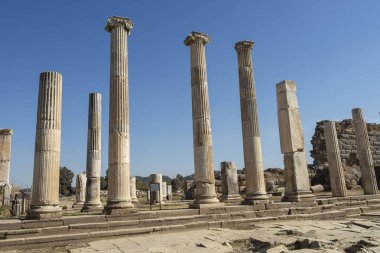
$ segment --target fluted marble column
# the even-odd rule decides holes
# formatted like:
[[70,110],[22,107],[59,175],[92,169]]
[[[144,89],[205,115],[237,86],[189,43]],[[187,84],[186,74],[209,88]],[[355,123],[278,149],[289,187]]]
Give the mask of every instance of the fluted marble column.
[[13,134],[13,130],[11,129],[1,129],[0,132],[0,186],[7,184],[9,184],[10,170],[11,149],[11,139]]
[[101,93],[90,93],[89,96],[88,125],[87,148],[86,177],[87,175],[86,192],[86,196],[84,205],[82,211],[90,211],[102,209],[103,207],[100,200],[100,185],[101,163],[101,97]]
[[130,196],[130,144],[129,103],[128,80],[128,62],[127,39],[131,29],[133,28],[133,24],[131,20],[127,18],[113,16],[108,19],[105,30],[111,33],[110,85],[109,124],[108,173],[108,196],[107,203],[105,210],[107,214],[119,213],[124,211],[133,207]]
[[196,195],[194,203],[191,207],[196,208],[201,208],[203,204],[214,204],[219,202],[216,195],[213,162],[211,128],[209,102],[206,66],[205,45],[210,41],[210,37],[206,34],[197,32],[192,32],[185,40],[184,42],[186,46],[190,46],[191,70],[192,107],[193,131],[194,157],[196,191]]
[[30,219],[39,219],[56,218],[62,216],[62,210],[59,206],[59,184],[60,162],[61,126],[62,92],[62,77],[60,73],[54,72],[44,72],[40,74],[38,101],[37,118],[35,145],[34,169],[31,204],[27,216]]
[[255,42],[249,41],[241,41],[235,44],[235,50],[237,51],[239,72],[240,101],[242,126],[243,144],[246,179],[246,194],[244,203],[249,204],[257,202],[268,202],[268,197],[266,192],[263,169],[263,164],[260,134],[258,120],[258,116],[256,98],[252,57],[252,49]]
[[328,161],[330,179],[330,183],[333,197],[342,197],[347,196],[347,191],[345,182],[344,171],[341,160],[339,144],[336,131],[335,122],[331,121],[324,122],[324,135],[326,146],[327,155]]
[[280,136],[281,152],[284,156],[284,167],[285,189],[283,200],[292,202],[309,201],[314,201],[315,196],[311,193],[310,188],[309,175],[307,166],[304,142],[304,136],[299,112],[299,108],[296,93],[296,85],[294,81],[286,80],[276,84],[279,130]]
[[138,200],[136,194],[136,177],[130,177],[130,189],[131,199],[132,203],[138,203]]
[[366,123],[364,119],[363,113],[361,108],[352,109],[353,124],[355,133],[357,150],[357,156],[360,164],[361,170],[361,177],[362,187],[364,191],[364,194],[368,195],[379,194],[376,177],[374,169],[374,165],[372,157]]

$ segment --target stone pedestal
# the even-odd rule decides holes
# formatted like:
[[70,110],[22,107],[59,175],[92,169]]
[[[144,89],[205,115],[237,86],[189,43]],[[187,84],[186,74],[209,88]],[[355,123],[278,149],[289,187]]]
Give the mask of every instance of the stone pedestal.
[[72,208],[76,209],[80,209],[82,208],[85,201],[86,195],[86,190],[87,178],[86,173],[81,173],[77,175],[76,179],[76,183],[75,194],[76,192],[75,200],[76,200],[73,205]]
[[266,193],[263,169],[263,164],[260,133],[259,128],[254,77],[252,58],[253,41],[242,41],[235,44],[235,50],[237,51],[239,72],[239,78],[240,100],[242,125],[243,145],[246,180],[246,194],[244,204],[251,204],[259,202],[268,202],[268,197]]
[[149,199],[152,204],[162,202],[163,196],[163,190],[162,186],[163,186],[162,178],[162,174],[151,174],[150,177],[149,183],[152,184],[159,184],[160,186],[160,191],[150,191],[150,197]]
[[40,219],[57,218],[62,216],[62,210],[59,206],[59,184],[60,162],[61,126],[62,90],[62,77],[60,73],[54,72],[42,72],[40,76],[38,100],[37,119],[35,145],[34,169],[31,204],[27,214],[27,219]]
[[[133,207],[130,197],[130,144],[129,103],[128,80],[128,61],[127,38],[133,26],[132,20],[126,18],[113,16],[107,20],[106,31],[111,33],[111,56],[110,79],[109,130],[108,175],[108,197],[105,209],[106,214],[123,213],[123,209],[127,215],[130,212],[127,210]],[[112,210],[119,210],[114,212]]]
[[304,137],[300,117],[298,103],[296,95],[296,86],[294,81],[286,80],[276,84],[279,130],[280,136],[281,152],[284,156],[284,166],[285,192],[283,197],[283,201],[295,202],[306,201],[314,201],[315,197],[311,193],[310,188],[309,177],[306,160],[306,156],[304,146]]
[[361,175],[362,187],[365,195],[379,194],[374,167],[369,141],[366,123],[364,119],[362,109],[356,108],[352,110],[353,124],[355,133],[357,150],[357,156],[360,164],[361,170]]
[[172,185],[168,185],[167,188],[167,200],[171,201],[172,199]]
[[2,206],[6,207],[10,205],[11,203],[11,199],[12,185],[8,184],[6,184],[2,187],[3,191],[3,197]]
[[162,195],[162,200],[165,201],[167,200],[167,182],[162,182],[162,193],[161,197]]
[[324,135],[326,146],[327,155],[330,180],[331,189],[333,197],[342,197],[347,196],[347,191],[345,181],[344,171],[341,160],[339,144],[336,131],[335,122],[329,121],[324,123]]
[[130,185],[131,199],[132,203],[138,203],[138,200],[136,194],[136,177],[130,177]]
[[13,134],[13,130],[11,129],[1,129],[0,132],[0,186],[7,184],[9,184],[10,170],[11,149],[11,139]]
[[90,93],[89,96],[88,126],[87,147],[87,151],[86,174],[87,178],[85,203],[84,203],[82,211],[94,211],[103,209],[103,207],[100,198],[100,186],[101,164],[101,126],[102,122],[101,115],[101,93]]
[[241,198],[239,194],[239,188],[238,184],[237,171],[235,163],[231,161],[221,162],[222,189],[222,195],[223,201],[228,202],[236,202],[241,200]]
[[194,204],[190,207],[199,208],[201,204],[210,204],[219,203],[215,190],[215,183],[213,163],[211,126],[208,90],[206,67],[205,45],[210,41],[210,37],[205,34],[197,32],[192,32],[185,40],[184,42],[186,46],[190,46],[191,70],[192,109],[193,131],[194,159],[195,172],[196,194]]

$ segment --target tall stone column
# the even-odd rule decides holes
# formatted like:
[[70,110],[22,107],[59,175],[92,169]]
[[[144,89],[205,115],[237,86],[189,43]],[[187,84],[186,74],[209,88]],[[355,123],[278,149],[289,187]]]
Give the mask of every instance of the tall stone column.
[[86,174],[87,178],[86,189],[86,196],[84,205],[82,211],[92,211],[102,209],[103,207],[100,200],[100,185],[101,163],[101,126],[102,122],[101,117],[101,93],[90,93],[89,96],[88,126],[87,145],[87,151]]
[[210,37],[206,34],[197,32],[191,32],[184,42],[185,46],[190,46],[191,70],[192,107],[193,133],[194,155],[195,176],[196,188],[196,195],[194,203],[191,207],[194,208],[201,208],[206,204],[214,204],[219,203],[215,189],[215,183],[213,163],[211,127],[207,77],[206,66],[205,45],[210,41]]
[[108,196],[107,203],[105,210],[107,214],[123,213],[133,207],[130,197],[130,144],[129,103],[128,80],[128,67],[127,38],[133,26],[132,20],[126,18],[113,16],[108,19],[105,30],[111,33],[110,85],[109,124],[108,173]]
[[324,123],[324,135],[326,146],[327,155],[328,161],[330,179],[330,183],[333,197],[342,197],[347,196],[347,191],[345,183],[344,171],[341,160],[339,144],[336,131],[335,122],[329,121]]
[[246,179],[246,195],[244,203],[251,204],[257,202],[267,202],[269,198],[266,193],[263,169],[263,163],[261,145],[261,141],[258,120],[258,113],[257,108],[254,75],[252,59],[252,49],[255,42],[249,41],[242,41],[235,44],[235,50],[237,51],[239,72],[240,101],[242,126],[243,144]]
[[370,148],[369,137],[368,138],[367,126],[363,116],[362,108],[356,108],[352,110],[353,124],[355,133],[357,150],[358,159],[360,164],[361,170],[361,175],[362,187],[364,191],[364,194],[368,195],[379,194],[376,177],[374,169],[374,165]]
[[130,189],[131,199],[132,203],[138,203],[138,200],[136,194],[136,177],[130,177]]
[[62,92],[62,77],[60,73],[54,72],[42,72],[40,75],[38,100],[37,119],[35,145],[34,169],[31,204],[27,216],[30,219],[44,219],[61,217],[63,211],[59,206],[59,184],[60,162],[61,126]]
[[11,139],[13,134],[13,130],[11,129],[1,129],[0,132],[0,186],[2,186],[6,184],[9,184],[10,170],[11,149]]
[[310,190],[309,176],[307,166],[304,144],[304,136],[300,118],[298,102],[296,94],[296,85],[294,81],[286,80],[276,84],[279,130],[280,136],[281,152],[284,156],[284,163],[285,193],[283,199],[285,201],[295,202],[306,201],[314,201],[314,196]]

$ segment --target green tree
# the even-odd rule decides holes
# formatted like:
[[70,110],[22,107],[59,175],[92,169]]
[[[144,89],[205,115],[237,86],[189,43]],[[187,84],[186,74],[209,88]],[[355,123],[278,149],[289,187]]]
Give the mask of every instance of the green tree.
[[60,177],[59,181],[60,187],[60,194],[64,196],[69,196],[73,194],[73,191],[71,186],[74,175],[74,174],[71,170],[66,167],[60,167]]
[[101,190],[107,190],[108,188],[108,170],[107,168],[105,177],[101,176],[100,179],[100,186]]

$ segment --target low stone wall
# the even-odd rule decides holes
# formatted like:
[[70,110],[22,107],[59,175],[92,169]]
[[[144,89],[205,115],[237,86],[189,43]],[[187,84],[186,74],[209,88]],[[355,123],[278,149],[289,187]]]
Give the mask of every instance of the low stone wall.
[[[336,127],[340,148],[343,165],[350,166],[356,166],[360,164],[356,156],[356,149],[355,134],[352,123],[352,120],[348,119],[340,122],[336,122]],[[324,132],[323,125],[325,121],[321,121],[316,124],[315,132],[312,138],[311,143],[312,145],[311,156],[314,160],[314,166],[322,165],[327,163],[327,158],[325,142],[324,137]],[[372,154],[375,166],[380,166],[380,124],[367,123],[367,127]]]
[[[336,122],[337,137],[338,138],[341,154],[342,163],[345,171],[345,179],[347,188],[351,189],[361,184],[361,175],[359,163],[357,157],[355,135],[351,119]],[[312,176],[312,184],[321,184],[325,186],[330,184],[328,169],[328,165],[323,126],[325,121],[317,122],[314,134],[311,141],[312,147],[311,156],[314,160],[313,165],[309,166],[310,171],[309,171]],[[367,128],[375,167],[380,167],[380,124],[367,123]],[[380,168],[375,168],[376,170],[380,172]],[[380,174],[376,173],[378,177]]]

